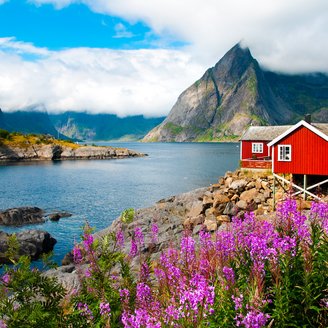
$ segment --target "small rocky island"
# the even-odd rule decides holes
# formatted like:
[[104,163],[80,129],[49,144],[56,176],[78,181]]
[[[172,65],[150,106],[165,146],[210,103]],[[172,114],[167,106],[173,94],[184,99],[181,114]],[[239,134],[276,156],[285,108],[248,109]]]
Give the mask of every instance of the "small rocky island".
[[[37,207],[19,207],[17,208],[11,208],[0,212],[0,226],[19,226],[44,223],[48,219],[52,221],[57,221],[61,218],[71,216],[71,214],[66,212],[57,212],[46,214],[45,211]],[[41,255],[52,251],[57,241],[46,231],[35,229],[32,229],[20,232],[14,234],[17,240],[18,252],[17,256],[27,255],[33,260],[37,260]],[[8,243],[11,236],[13,235],[0,230],[0,264],[10,264],[11,260],[9,254],[7,253],[8,249]]]
[[69,140],[59,140],[49,135],[36,135],[32,134],[28,135],[24,135],[19,133],[10,133],[4,130],[0,130],[0,163],[24,161],[39,161],[62,160],[100,159],[116,159],[132,157],[142,157],[147,155],[125,148],[118,148],[107,146],[97,146],[81,145]]

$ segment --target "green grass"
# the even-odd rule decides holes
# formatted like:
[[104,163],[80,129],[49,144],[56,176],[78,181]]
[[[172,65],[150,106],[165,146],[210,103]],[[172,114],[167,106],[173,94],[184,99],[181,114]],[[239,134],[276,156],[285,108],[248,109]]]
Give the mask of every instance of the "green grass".
[[165,124],[164,128],[169,131],[172,135],[177,135],[181,133],[184,129],[183,127],[175,124],[171,122],[169,122]]
[[0,145],[10,147],[14,147],[27,148],[34,145],[57,145],[76,149],[82,147],[74,143],[73,141],[56,139],[51,136],[40,134],[24,134],[16,132],[9,133],[9,132],[5,130],[1,130],[0,137]]

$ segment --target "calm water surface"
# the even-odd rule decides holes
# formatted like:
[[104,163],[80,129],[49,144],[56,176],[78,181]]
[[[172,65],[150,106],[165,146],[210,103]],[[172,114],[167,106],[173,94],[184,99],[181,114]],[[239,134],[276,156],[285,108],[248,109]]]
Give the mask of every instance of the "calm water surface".
[[[10,232],[29,229],[40,229],[48,231],[58,240],[55,248],[55,260],[59,263],[65,254],[72,248],[74,241],[78,241],[81,233],[81,227],[87,219],[97,230],[107,227],[125,209],[130,207],[139,208],[150,206],[155,202],[163,198],[213,183],[228,170],[235,170],[239,163],[239,144],[231,144],[203,143],[199,144],[189,143],[154,143],[150,144],[136,143],[109,143],[114,146],[125,147],[148,154],[149,157],[115,160],[70,161],[16,165],[0,166],[0,209],[23,206],[37,206],[44,209],[48,212],[56,210],[68,211],[74,215],[69,218],[64,218],[57,222],[47,222],[41,225],[33,225],[17,228],[1,227],[1,229]],[[99,144],[110,145],[104,142]]]

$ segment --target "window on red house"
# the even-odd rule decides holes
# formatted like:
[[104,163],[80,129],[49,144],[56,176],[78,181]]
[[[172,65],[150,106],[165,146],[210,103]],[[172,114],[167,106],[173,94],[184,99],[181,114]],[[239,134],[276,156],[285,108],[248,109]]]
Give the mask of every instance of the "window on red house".
[[291,145],[278,145],[278,161],[291,161]]
[[252,153],[263,153],[263,143],[252,143]]

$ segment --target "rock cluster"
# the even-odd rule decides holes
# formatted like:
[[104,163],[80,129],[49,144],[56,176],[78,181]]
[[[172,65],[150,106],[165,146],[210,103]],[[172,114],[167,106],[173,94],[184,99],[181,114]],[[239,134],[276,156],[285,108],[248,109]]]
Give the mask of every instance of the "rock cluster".
[[[199,224],[203,224],[208,231],[215,231],[222,223],[229,222],[233,216],[243,217],[245,212],[254,211],[256,215],[263,215],[272,212],[273,208],[273,197],[272,193],[273,185],[273,176],[262,172],[256,173],[250,173],[242,171],[227,172],[224,177],[220,179],[218,183],[213,185],[204,193],[203,197],[193,204],[192,208],[184,222],[184,226],[192,229]],[[282,198],[283,194],[279,190],[276,195],[276,199]]]
[[[33,261],[39,258],[41,254],[51,252],[53,248],[56,243],[56,239],[55,239],[47,232],[39,230],[28,230],[22,232],[16,233],[16,236],[19,248],[18,255],[20,256],[25,255],[30,256]],[[9,258],[7,254],[8,248],[8,240],[11,235],[0,230],[0,264],[11,263]]]
[[0,146],[0,162],[15,161],[54,160],[65,160],[88,159],[114,159],[130,157],[138,157],[146,155],[124,148],[107,147],[89,146],[71,147],[52,144],[47,145],[41,144],[39,145],[28,145],[25,147],[16,147]]

